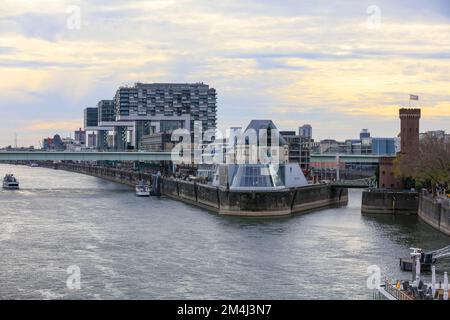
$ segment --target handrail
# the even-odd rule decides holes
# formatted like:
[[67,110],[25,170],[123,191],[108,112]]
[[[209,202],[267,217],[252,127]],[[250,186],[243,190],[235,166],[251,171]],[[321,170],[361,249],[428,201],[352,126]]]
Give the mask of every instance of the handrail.
[[394,297],[398,300],[415,300],[410,296],[408,295],[404,292],[400,290],[395,287],[387,280],[386,279],[385,286],[385,290]]

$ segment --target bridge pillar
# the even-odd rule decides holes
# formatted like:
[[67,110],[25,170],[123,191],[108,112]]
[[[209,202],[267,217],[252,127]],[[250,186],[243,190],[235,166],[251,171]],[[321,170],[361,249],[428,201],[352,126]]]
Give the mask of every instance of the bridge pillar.
[[108,140],[107,142],[108,135],[108,131],[106,130],[98,130],[97,133],[97,149],[100,150],[104,150],[108,149]]
[[139,150],[142,139],[142,136],[150,134],[150,121],[148,120],[144,121],[140,120],[139,121],[135,121],[135,129],[133,133],[134,137],[134,148],[135,150]]
[[125,126],[116,126],[114,132],[114,148],[119,151],[123,151],[127,150],[127,127]]

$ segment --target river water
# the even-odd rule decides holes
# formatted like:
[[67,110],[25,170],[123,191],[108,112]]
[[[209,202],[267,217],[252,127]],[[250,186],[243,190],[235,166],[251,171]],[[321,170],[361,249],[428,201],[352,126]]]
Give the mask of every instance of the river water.
[[[450,244],[450,238],[438,233],[415,217],[360,216],[361,190],[349,190],[350,201],[347,207],[324,210],[283,219],[267,219],[224,217],[165,197],[137,198],[129,187],[88,176],[51,169],[4,165],[0,165],[0,175],[11,172],[19,178],[21,187],[19,191],[0,190],[0,298],[5,299],[372,299],[372,292],[366,285],[368,266],[379,265],[383,277],[408,279],[411,275],[398,269],[398,258],[409,254],[409,247],[438,248]],[[67,286],[68,267],[80,269],[80,289]],[[450,271],[450,262],[439,262],[437,272]]]

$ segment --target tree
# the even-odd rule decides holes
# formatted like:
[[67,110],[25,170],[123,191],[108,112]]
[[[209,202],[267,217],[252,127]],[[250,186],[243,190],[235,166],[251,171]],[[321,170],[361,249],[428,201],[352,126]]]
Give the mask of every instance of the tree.
[[394,162],[394,172],[395,176],[403,179],[408,178],[413,179],[421,183],[430,183],[433,189],[434,194],[436,184],[450,184],[450,141],[442,138],[426,135],[420,141],[417,153],[399,154]]

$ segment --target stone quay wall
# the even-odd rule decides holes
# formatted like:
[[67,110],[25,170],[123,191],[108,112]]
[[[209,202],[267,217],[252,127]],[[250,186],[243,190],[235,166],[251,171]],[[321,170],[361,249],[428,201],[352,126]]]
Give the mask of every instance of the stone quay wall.
[[134,171],[127,170],[116,168],[112,168],[99,166],[95,166],[79,163],[64,163],[50,164],[40,163],[40,165],[56,169],[59,169],[79,173],[85,174],[93,176],[114,182],[128,185],[132,187],[139,183],[140,179],[142,179],[150,184],[151,178],[151,174],[145,174]]
[[[344,206],[348,204],[348,189],[327,184],[310,185],[310,186],[269,191],[245,191],[229,190],[225,188],[212,186],[184,180],[161,177],[161,191],[163,195],[221,214],[226,215],[261,217],[286,216],[297,213],[307,212],[319,209]],[[151,175],[115,168],[110,168],[79,163],[71,163],[45,164],[40,165],[89,175],[135,187],[141,178],[147,181],[151,181]]]
[[450,236],[450,201],[446,199],[434,198],[430,196],[424,195],[420,195],[420,203],[418,213],[419,217],[425,222],[443,233]]
[[257,217],[266,216],[287,216],[296,213],[306,212],[322,208],[345,206],[348,202],[348,190],[345,188],[336,188],[330,185],[313,185],[305,187],[266,191],[227,190],[226,188],[215,187],[202,184],[169,178],[163,178],[161,186],[162,194],[224,215],[247,216],[253,216]]
[[364,214],[379,214],[402,215],[418,215],[419,199],[419,194],[416,192],[396,192],[376,189],[363,190],[362,198],[361,213]]

